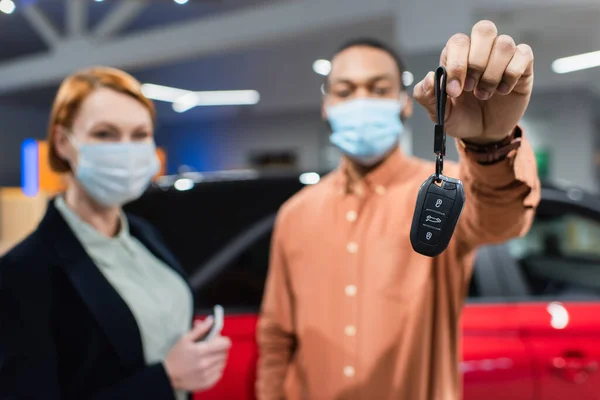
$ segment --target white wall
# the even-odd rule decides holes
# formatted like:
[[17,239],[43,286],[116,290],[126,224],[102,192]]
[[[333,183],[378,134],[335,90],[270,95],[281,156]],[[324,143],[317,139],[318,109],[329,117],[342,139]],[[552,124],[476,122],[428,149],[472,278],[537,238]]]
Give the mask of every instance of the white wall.
[[320,118],[319,109],[309,111],[261,116],[240,116],[234,119],[224,119],[208,122],[191,122],[161,127],[157,139],[158,144],[167,147],[169,162],[169,170],[173,172],[181,165],[189,165],[201,171],[243,168],[248,167],[249,155],[255,152],[291,150],[297,152],[299,168],[307,170],[319,169],[322,165],[323,153],[322,155],[323,140],[327,139],[326,126]]
[[552,92],[540,93],[534,96],[529,109],[522,122],[524,129],[534,148],[546,148],[550,154],[550,166],[549,175],[551,180],[558,181],[565,181],[580,186],[597,193],[599,192],[599,184],[594,157],[596,146],[596,137],[598,133],[594,123],[596,113],[594,97],[586,91],[577,92]]
[[319,109],[313,112],[289,113],[268,117],[224,122],[219,131],[220,141],[218,148],[221,167],[227,168],[246,167],[249,153],[254,152],[296,149],[299,157],[298,164],[300,169],[319,169],[322,164],[322,152],[323,142],[326,137],[326,124],[320,119]]

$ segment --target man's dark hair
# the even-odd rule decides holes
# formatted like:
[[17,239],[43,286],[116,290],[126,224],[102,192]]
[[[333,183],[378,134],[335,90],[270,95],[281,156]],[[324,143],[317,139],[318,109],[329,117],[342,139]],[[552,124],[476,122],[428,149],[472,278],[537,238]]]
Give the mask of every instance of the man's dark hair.
[[[355,38],[346,42],[335,51],[331,58],[331,60],[340,53],[350,48],[363,46],[378,49],[383,51],[390,55],[394,60],[397,66],[398,70],[401,88],[405,89],[402,78],[402,74],[405,70],[406,67],[404,62],[398,52],[384,42],[373,38]],[[327,88],[328,81],[327,77],[325,85]]]

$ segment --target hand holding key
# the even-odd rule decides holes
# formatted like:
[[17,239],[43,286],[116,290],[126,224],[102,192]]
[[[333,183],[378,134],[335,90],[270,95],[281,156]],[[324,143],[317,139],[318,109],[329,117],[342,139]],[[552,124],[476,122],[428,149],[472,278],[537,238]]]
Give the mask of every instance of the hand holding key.
[[[456,34],[449,39],[441,55],[440,64],[447,68],[448,74],[447,90],[449,97],[445,113],[445,121],[447,133],[452,136],[480,144],[499,141],[512,133],[528,106],[533,86],[533,50],[526,44],[516,45],[513,39],[506,35],[499,35],[496,25],[489,21],[480,21],[472,27],[471,37],[464,34]],[[434,72],[429,72],[425,78],[414,87],[414,98],[426,108],[432,120],[436,120],[436,100],[434,90]]]
[[164,363],[165,369],[174,389],[189,391],[203,391],[212,388],[221,378],[225,368],[231,343],[230,339],[219,336],[210,341],[198,341],[208,333],[213,323],[213,319],[209,318],[201,322],[196,322],[192,330],[184,335],[175,345],[168,354]]

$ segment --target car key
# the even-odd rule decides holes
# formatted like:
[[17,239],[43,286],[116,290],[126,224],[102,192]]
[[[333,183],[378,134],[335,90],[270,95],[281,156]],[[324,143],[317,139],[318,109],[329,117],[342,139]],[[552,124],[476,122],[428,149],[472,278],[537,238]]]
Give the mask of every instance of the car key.
[[200,341],[204,341],[206,342],[211,340],[218,336],[221,332],[224,326],[224,308],[220,305],[215,305],[213,309],[213,324],[210,330]]
[[446,149],[446,135],[444,127],[445,109],[447,95],[446,88],[447,75],[445,67],[441,66],[435,71],[435,86],[437,122],[434,129],[434,152],[436,156],[436,171],[421,185],[417,198],[411,229],[410,238],[413,249],[420,254],[431,257],[437,256],[447,248],[463,209],[465,202],[465,195],[463,185],[460,180],[443,175],[443,160]]

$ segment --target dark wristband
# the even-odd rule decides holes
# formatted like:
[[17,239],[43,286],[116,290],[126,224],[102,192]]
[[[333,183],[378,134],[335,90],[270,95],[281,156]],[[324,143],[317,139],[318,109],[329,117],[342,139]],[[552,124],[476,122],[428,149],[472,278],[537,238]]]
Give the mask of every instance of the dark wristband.
[[519,148],[521,144],[522,134],[521,130],[518,126],[514,129],[513,133],[500,141],[486,144],[479,144],[471,143],[466,140],[459,139],[459,145],[479,163],[483,165],[488,165],[496,163],[506,159],[511,152]]

